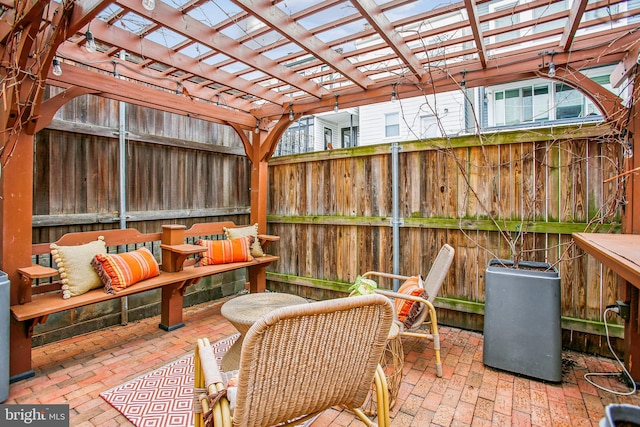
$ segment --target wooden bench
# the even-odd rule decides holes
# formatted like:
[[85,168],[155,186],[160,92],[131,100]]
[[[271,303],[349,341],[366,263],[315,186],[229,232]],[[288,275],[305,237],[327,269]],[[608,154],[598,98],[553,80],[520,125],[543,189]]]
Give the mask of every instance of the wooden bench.
[[[36,325],[45,323],[49,315],[60,312],[125,296],[161,288],[161,317],[159,327],[170,332],[184,325],[182,318],[183,300],[187,287],[208,276],[248,267],[251,292],[263,292],[266,286],[266,267],[279,258],[271,255],[256,257],[253,261],[201,266],[196,266],[193,255],[205,251],[203,247],[192,244],[199,238],[224,238],[224,227],[235,228],[234,222],[198,223],[187,230],[181,225],[163,225],[162,232],[144,234],[134,229],[93,231],[66,234],[54,243],[60,246],[80,245],[94,241],[103,236],[108,253],[125,252],[145,246],[155,254],[161,252],[160,274],[132,285],[114,294],[106,293],[103,288],[95,289],[81,295],[63,299],[61,293],[61,284],[57,269],[36,263],[42,258],[50,258],[50,244],[34,244],[32,248],[35,264],[18,270],[21,279],[19,287],[19,304],[11,306],[12,319],[11,326],[11,343],[12,381],[32,376],[31,359],[31,339]],[[278,236],[258,235],[263,248],[278,240]]]

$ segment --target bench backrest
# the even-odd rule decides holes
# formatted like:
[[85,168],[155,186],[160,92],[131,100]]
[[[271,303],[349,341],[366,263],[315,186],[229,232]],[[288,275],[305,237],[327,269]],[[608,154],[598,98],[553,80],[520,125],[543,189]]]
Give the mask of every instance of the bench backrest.
[[224,235],[225,233],[224,228],[233,228],[237,227],[234,222],[229,221],[224,222],[220,222],[200,223],[195,224],[190,228],[185,231],[185,238],[189,239],[192,238],[203,238],[209,236]]
[[[185,241],[189,243],[194,244],[199,239],[220,239],[224,240],[226,238],[224,228],[233,228],[237,227],[234,222],[227,221],[225,222],[221,222],[199,223],[192,225],[192,227],[184,231]],[[197,261],[197,257],[191,257],[184,261],[185,266],[194,265]]]
[[[67,233],[54,243],[60,246],[69,246],[85,244],[97,240],[99,236],[103,236],[107,248],[114,248],[125,245],[140,245],[161,240],[161,233],[141,233],[137,230],[132,228],[126,229],[103,230],[93,231]],[[51,253],[50,243],[42,243],[32,245],[32,255],[43,255]]]
[[[144,246],[152,252],[161,266],[162,264],[161,248],[160,244],[165,236],[163,232],[153,233],[143,233],[133,228],[122,229],[100,230],[67,233],[54,242],[60,246],[70,246],[86,244],[97,240],[101,235],[104,239],[108,253],[120,253],[134,250],[140,247]],[[176,230],[179,242],[192,243],[201,238],[214,239],[226,239],[224,228],[237,228],[236,223],[229,221],[222,222],[198,223],[186,230],[181,226],[167,226]],[[50,243],[32,244],[32,262],[46,267],[58,268],[51,255]],[[59,275],[35,280],[30,290],[31,295],[61,291],[61,284]],[[195,256],[190,256],[182,265],[187,266],[195,264],[196,260]]]
[[[146,246],[159,259],[160,247],[161,233],[142,233],[135,229],[130,228],[128,229],[117,229],[67,233],[58,239],[55,243],[60,246],[72,246],[85,244],[97,240],[99,236],[103,236],[107,249],[108,253],[117,253],[136,249],[142,246]],[[51,255],[50,243],[32,244],[33,263],[49,267],[58,268]],[[49,278],[41,279],[34,281],[31,292],[34,295],[51,292],[57,292],[61,291],[61,284],[59,276],[55,276]]]
[[[97,240],[99,236],[103,237],[109,253],[116,253],[133,250],[145,245],[155,256],[161,265],[161,260],[159,244],[162,238],[162,233],[143,233],[133,228],[122,229],[100,230],[68,233],[60,237],[55,243],[60,246],[69,246],[85,244]],[[233,228],[237,227],[235,223],[230,221],[222,222],[198,223],[184,231],[185,240],[193,244],[198,238],[224,239],[224,228]],[[50,243],[32,244],[33,263],[55,268],[57,267],[51,256]],[[60,288],[59,278],[47,279],[34,282],[33,293],[49,292]],[[191,265],[195,263],[195,258],[191,257],[185,261],[185,265]]]

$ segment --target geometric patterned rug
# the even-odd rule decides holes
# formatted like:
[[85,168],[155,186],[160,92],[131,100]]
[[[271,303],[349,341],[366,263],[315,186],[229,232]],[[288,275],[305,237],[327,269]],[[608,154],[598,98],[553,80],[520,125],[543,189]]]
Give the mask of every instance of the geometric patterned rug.
[[[193,387],[194,355],[192,353],[167,365],[100,394],[102,398],[120,412],[137,427],[181,427],[194,425],[192,409],[193,401]],[[216,358],[220,362],[224,354],[240,334],[236,334],[212,344]]]

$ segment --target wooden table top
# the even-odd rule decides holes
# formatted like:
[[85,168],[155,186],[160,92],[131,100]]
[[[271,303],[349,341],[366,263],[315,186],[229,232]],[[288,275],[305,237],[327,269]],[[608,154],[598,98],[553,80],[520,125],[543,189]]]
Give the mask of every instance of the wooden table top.
[[640,288],[640,234],[611,234],[589,233],[573,233],[572,236],[578,247],[579,247],[611,269],[636,287]]
[[223,304],[221,308],[221,313],[225,318],[238,327],[239,324],[244,325],[251,325],[260,318],[270,312],[278,308],[306,303],[308,302],[305,298],[292,294],[269,292],[262,292],[243,295],[231,299]]

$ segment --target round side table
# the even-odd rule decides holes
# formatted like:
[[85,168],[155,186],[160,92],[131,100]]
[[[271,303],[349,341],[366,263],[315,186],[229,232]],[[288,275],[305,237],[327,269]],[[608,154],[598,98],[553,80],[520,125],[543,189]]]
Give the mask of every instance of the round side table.
[[221,308],[221,314],[240,332],[240,336],[225,354],[222,359],[221,365],[222,371],[226,372],[238,369],[243,340],[245,335],[256,321],[271,311],[278,308],[300,304],[307,303],[306,299],[296,295],[282,293],[266,292],[261,292],[238,296],[224,303]]

